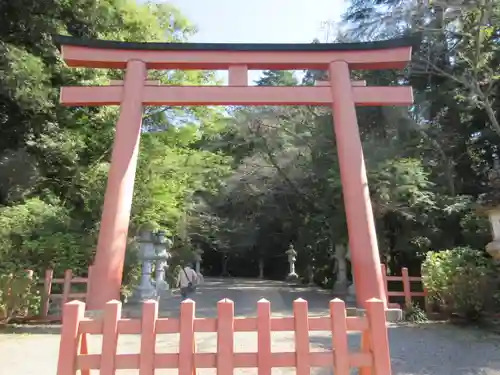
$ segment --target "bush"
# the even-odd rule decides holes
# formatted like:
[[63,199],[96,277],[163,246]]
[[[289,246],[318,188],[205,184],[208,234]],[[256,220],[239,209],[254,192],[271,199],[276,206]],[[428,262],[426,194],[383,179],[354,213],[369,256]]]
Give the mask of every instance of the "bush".
[[404,312],[404,316],[406,321],[413,323],[423,323],[428,321],[428,319],[426,313],[416,304],[412,303],[411,305],[405,307]]
[[440,308],[441,312],[449,316],[454,315],[470,320],[478,320],[494,301],[495,288],[493,284],[495,279],[495,268],[493,262],[485,256],[484,252],[465,247],[459,247],[453,249],[437,252],[429,252],[422,266],[422,278],[429,295],[430,302],[437,303]]
[[29,315],[35,315],[39,313],[40,303],[40,294],[36,287],[36,281],[30,277],[24,272],[19,272],[18,274],[0,275],[0,323],[9,323],[12,319],[17,318],[25,317]]
[[48,268],[53,268],[57,275],[61,275],[67,269],[72,269],[75,275],[81,275],[86,273],[93,253],[94,238],[93,233],[84,233],[71,218],[68,210],[59,204],[59,202],[49,203],[33,198],[22,204],[0,208],[0,272],[6,274],[24,269],[32,269],[41,274]]

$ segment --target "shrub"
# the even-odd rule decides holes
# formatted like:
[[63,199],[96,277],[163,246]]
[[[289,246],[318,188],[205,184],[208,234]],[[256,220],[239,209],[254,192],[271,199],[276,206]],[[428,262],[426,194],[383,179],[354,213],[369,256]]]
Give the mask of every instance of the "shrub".
[[84,233],[72,220],[69,215],[69,211],[57,202],[49,203],[34,198],[28,200],[24,203],[14,206],[0,207],[0,272],[7,274],[11,272],[16,272],[21,269],[32,269],[39,273],[43,272],[48,268],[53,268],[56,274],[61,274],[67,269],[72,269],[75,275],[80,275],[86,272],[92,255],[94,240],[93,233]]
[[484,252],[465,247],[460,247],[438,252],[429,252],[422,266],[422,276],[423,282],[428,292],[430,301],[437,303],[443,313],[450,315],[454,314],[469,320],[476,320],[480,318],[494,298],[495,288],[492,284],[494,277],[494,266],[492,261],[484,256]]
[[406,321],[414,323],[423,323],[428,321],[428,319],[426,313],[416,304],[412,303],[411,305],[405,307],[404,312],[404,316]]
[[15,318],[25,317],[28,315],[35,315],[39,313],[40,303],[40,294],[36,287],[36,281],[30,277],[24,272],[20,272],[17,274],[0,275],[0,323],[7,323]]

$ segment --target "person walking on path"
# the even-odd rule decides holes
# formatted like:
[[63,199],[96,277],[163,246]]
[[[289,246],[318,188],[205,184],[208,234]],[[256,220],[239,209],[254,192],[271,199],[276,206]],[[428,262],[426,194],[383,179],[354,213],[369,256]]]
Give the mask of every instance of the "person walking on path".
[[181,300],[185,300],[189,295],[194,292],[197,284],[198,276],[195,270],[188,265],[183,266],[178,275],[177,283],[177,287],[180,288],[181,296]]

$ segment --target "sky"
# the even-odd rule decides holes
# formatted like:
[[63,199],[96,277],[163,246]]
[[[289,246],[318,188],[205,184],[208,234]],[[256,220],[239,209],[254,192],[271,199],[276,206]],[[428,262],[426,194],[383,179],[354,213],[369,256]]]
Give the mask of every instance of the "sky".
[[[199,31],[190,41],[194,42],[219,43],[311,43],[314,38],[318,38],[323,42],[326,37],[326,32],[322,26],[326,22],[334,22],[339,20],[342,13],[345,9],[347,1],[342,0],[205,0],[167,0],[174,5],[192,22],[197,26]],[[261,72],[251,71],[249,75],[249,84],[259,78]],[[225,74],[220,77],[226,79]]]

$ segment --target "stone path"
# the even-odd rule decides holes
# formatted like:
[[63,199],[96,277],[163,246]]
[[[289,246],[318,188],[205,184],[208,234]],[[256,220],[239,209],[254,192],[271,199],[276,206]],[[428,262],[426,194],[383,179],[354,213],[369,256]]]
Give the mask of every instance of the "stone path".
[[[394,375],[467,375],[471,374],[486,375],[500,375],[500,336],[490,335],[483,331],[455,327],[442,324],[427,324],[418,326],[391,325],[389,332]],[[291,315],[292,300],[300,297],[308,300],[311,314],[320,314],[325,312],[330,298],[329,293],[308,288],[291,289],[282,283],[273,281],[210,279],[194,297],[197,304],[197,317],[214,316],[217,301],[223,298],[231,298],[235,304],[235,315],[240,316],[254,315],[257,301],[262,298],[268,299],[271,303],[273,315]],[[56,374],[56,365],[59,339],[57,327],[45,327],[37,329],[32,329],[17,332],[0,334],[0,375],[25,375]],[[235,352],[249,352],[256,351],[256,333],[237,333],[235,340]],[[273,351],[282,351],[293,350],[293,333],[273,333]],[[127,335],[119,338],[119,353],[139,353],[139,336]],[[157,352],[177,352],[177,335],[159,335],[157,339]],[[315,333],[310,335],[311,350],[318,351],[330,349],[330,338],[327,332]],[[203,352],[215,351],[216,334],[199,333],[196,338],[198,351]],[[180,298],[173,297],[162,303],[162,309],[166,315],[176,314]],[[100,343],[100,338],[92,337],[90,344],[90,353],[97,353]],[[327,375],[332,374],[331,368],[312,369],[313,375]],[[273,369],[273,375],[295,374],[292,369]],[[359,346],[359,336],[353,333],[350,337],[350,345],[354,348]],[[258,374],[254,369],[237,369],[236,374]],[[177,374],[176,370],[157,370],[156,375]],[[215,375],[215,370],[198,370],[199,375]],[[116,374],[125,375],[139,374],[138,372],[120,370]]]

